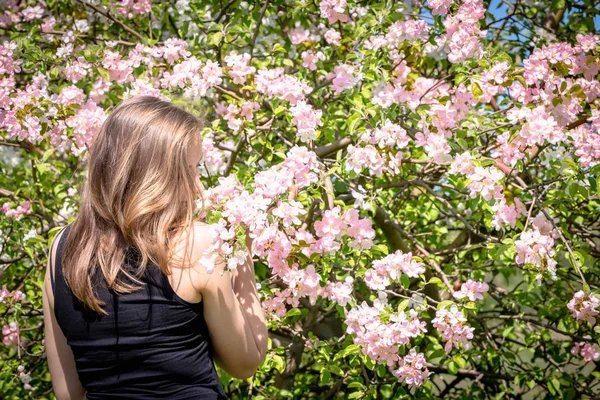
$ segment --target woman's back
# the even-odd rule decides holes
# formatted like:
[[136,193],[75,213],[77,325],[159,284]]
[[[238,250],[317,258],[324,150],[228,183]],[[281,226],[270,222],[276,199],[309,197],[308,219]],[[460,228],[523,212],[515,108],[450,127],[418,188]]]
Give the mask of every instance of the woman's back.
[[[69,224],[62,233],[57,248],[53,284],[55,317],[73,352],[80,381],[87,391],[87,399],[221,399],[226,398],[213,365],[213,352],[203,311],[203,303],[190,303],[180,298],[173,289],[168,279],[155,264],[149,264],[143,277],[145,285],[141,290],[127,294],[117,294],[105,288],[100,282],[99,275],[95,276],[93,281],[97,295],[105,304],[106,316],[87,310],[67,286],[62,274],[62,250],[71,226]],[[133,270],[139,262],[134,251],[127,251],[125,268]]]

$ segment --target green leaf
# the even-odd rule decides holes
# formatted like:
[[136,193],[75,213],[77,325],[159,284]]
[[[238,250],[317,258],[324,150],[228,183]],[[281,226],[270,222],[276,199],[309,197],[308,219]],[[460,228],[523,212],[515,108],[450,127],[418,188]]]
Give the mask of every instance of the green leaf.
[[548,389],[553,395],[555,394],[560,393],[560,383],[558,379],[556,378],[552,378],[548,383]]
[[339,376],[343,376],[344,375],[343,371],[339,366],[335,365],[329,365],[329,370],[330,368],[331,372]]
[[348,399],[355,399],[363,397],[364,393],[364,391],[358,391],[351,393],[348,397]]
[[283,357],[275,354],[274,356],[273,354],[273,363],[275,364],[275,368],[281,373],[283,373],[285,370],[285,361]]
[[428,284],[434,284],[438,286],[442,286],[443,284],[442,280],[436,277],[432,277],[429,281]]
[[101,67],[97,67],[97,70],[100,76],[105,79],[105,80],[110,81],[110,77],[108,73],[105,69]]
[[321,371],[320,376],[320,382],[323,384],[328,384],[331,378],[331,373],[327,368],[323,368]]
[[456,375],[458,371],[458,367],[454,361],[450,361],[448,364],[448,372],[453,375]]
[[296,308],[292,308],[286,313],[286,317],[290,317],[300,315],[302,314],[302,311],[300,309]]
[[410,287],[410,280],[408,276],[404,274],[402,274],[400,280],[404,288],[407,289]]
[[360,347],[356,345],[352,344],[351,344],[346,347],[346,348],[339,352],[334,356],[334,359],[337,359],[345,357],[352,354],[356,354],[360,351]]
[[348,388],[352,388],[363,389],[365,386],[362,382],[358,381],[353,381],[355,382],[351,382],[348,386]]
[[457,364],[458,368],[464,368],[466,365],[466,361],[462,356],[458,355],[453,358],[453,361]]
[[475,98],[479,100],[483,94],[483,92],[480,85],[476,82],[472,82],[471,87],[471,92]]
[[449,300],[445,300],[438,303],[437,308],[438,309],[443,309],[448,308],[455,304],[453,301]]
[[209,35],[209,43],[215,46],[218,46],[221,42],[223,38],[223,32],[219,31]]
[[396,311],[401,312],[407,308],[410,302],[410,299],[406,299],[399,303]]
[[358,112],[354,112],[348,119],[348,123],[347,123],[349,134],[350,134],[354,133],[357,125],[360,121],[361,120],[361,116]]

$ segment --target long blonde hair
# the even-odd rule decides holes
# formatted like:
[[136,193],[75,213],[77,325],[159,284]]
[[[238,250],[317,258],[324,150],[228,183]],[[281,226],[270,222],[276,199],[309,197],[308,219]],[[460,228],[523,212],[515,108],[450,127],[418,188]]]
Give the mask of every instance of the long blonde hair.
[[[108,288],[118,293],[132,293],[144,285],[140,279],[150,262],[159,266],[165,275],[169,273],[170,243],[175,233],[185,231],[193,225],[193,216],[198,198],[202,199],[202,192],[188,163],[188,152],[195,135],[201,136],[202,119],[170,103],[150,96],[138,96],[122,102],[110,113],[89,151],[88,175],[83,188],[79,212],[70,229],[62,255],[63,274],[74,295],[89,308],[101,314],[107,314],[102,307],[105,303],[94,293],[92,277],[100,271]],[[133,273],[124,268],[126,249],[134,247],[141,257],[141,262]]]

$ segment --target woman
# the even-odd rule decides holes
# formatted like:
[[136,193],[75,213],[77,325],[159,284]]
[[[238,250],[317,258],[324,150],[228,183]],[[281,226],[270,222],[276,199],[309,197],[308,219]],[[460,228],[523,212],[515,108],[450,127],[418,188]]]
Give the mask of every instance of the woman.
[[[88,173],[77,218],[58,233],[52,243],[44,287],[45,346],[54,389],[57,399],[226,399],[215,370],[213,359],[232,376],[243,379],[252,376],[263,360],[267,349],[267,333],[264,314],[258,296],[251,257],[233,272],[224,272],[223,258],[219,256],[213,272],[209,274],[198,260],[213,242],[209,226],[193,218],[197,199],[202,197],[203,189],[196,170],[201,158],[201,123],[197,117],[167,102],[146,95],[125,101],[114,109],[103,125],[89,152]],[[250,248],[252,243],[247,236],[246,245]]]

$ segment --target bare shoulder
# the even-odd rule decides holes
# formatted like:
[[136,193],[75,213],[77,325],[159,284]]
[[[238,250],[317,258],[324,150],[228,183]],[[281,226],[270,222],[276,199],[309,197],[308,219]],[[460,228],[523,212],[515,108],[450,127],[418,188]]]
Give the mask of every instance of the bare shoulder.
[[210,250],[214,242],[215,235],[212,229],[213,225],[204,222],[194,221],[194,224],[185,232],[180,233],[173,241],[173,261],[171,266],[175,268],[180,268],[187,271],[197,290],[206,289],[208,284],[213,281],[212,274],[218,272],[214,264],[220,260],[212,258]]

